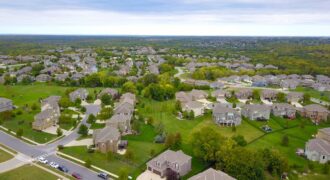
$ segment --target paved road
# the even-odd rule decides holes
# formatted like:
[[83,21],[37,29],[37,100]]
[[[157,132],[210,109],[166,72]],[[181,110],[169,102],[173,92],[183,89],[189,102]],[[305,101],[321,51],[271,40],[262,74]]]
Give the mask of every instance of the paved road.
[[[69,170],[70,174],[74,172],[76,172],[82,175],[83,179],[89,180],[93,180],[98,179],[97,174],[93,171],[89,170],[89,169],[65,159],[60,157],[56,155],[56,149],[58,145],[64,145],[78,138],[79,134],[77,133],[78,129],[77,127],[72,133],[65,137],[57,141],[47,145],[39,145],[37,146],[28,144],[21,140],[6,133],[2,131],[0,131],[0,142],[6,146],[10,147],[16,151],[32,158],[36,158],[42,155],[44,156],[46,155],[48,160],[51,161],[57,162],[58,164],[66,166]],[[81,122],[81,124],[86,124],[86,121],[88,117],[88,115],[86,115]]]

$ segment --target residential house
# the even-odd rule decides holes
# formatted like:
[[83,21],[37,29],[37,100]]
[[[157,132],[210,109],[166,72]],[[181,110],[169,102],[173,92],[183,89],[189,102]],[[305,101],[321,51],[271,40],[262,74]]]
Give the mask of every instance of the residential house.
[[261,94],[261,98],[262,98],[266,100],[271,101],[276,100],[278,92],[274,90],[270,90],[266,89],[267,90],[262,90]]
[[59,118],[58,114],[54,113],[54,110],[50,109],[45,109],[47,110],[42,111],[36,115],[34,117],[34,122],[32,123],[32,127],[33,129],[41,131],[50,127],[54,125],[58,122],[58,118]]
[[234,94],[235,94],[235,96],[239,99],[248,99],[252,97],[252,93],[254,92],[250,89],[238,89],[240,90],[236,90]]
[[316,104],[309,104],[311,105],[304,106],[303,111],[302,109],[302,114],[303,116],[311,119],[315,124],[319,124],[322,121],[326,121],[329,115],[329,111],[324,107],[320,105]]
[[280,83],[281,88],[286,89],[297,89],[295,88],[299,85],[299,81],[294,79],[284,79],[286,80],[282,80]]
[[288,93],[286,98],[288,102],[298,102],[302,100],[303,100],[303,93],[297,92],[290,92]]
[[119,95],[119,94],[118,90],[110,88],[106,88],[104,89],[99,93],[97,97],[100,99],[104,94],[108,94],[109,95],[114,99],[116,99]]
[[188,180],[236,180],[236,179],[227,174],[222,171],[213,169],[214,168],[210,168],[196,175],[189,178]]
[[216,98],[218,102],[219,101],[223,99],[225,99],[231,97],[231,93],[227,91],[223,90],[215,90],[217,91],[213,91],[211,94],[211,96]]
[[13,109],[14,107],[12,101],[12,100],[6,98],[0,97],[0,112],[9,111]]
[[177,174],[178,178],[187,174],[191,169],[191,162],[192,158],[189,156],[185,154],[180,150],[178,151],[167,150],[162,153],[153,159],[148,162],[147,163],[147,169],[153,173],[158,175],[164,178],[169,170],[173,171]]
[[224,84],[220,82],[212,82],[211,84],[210,82],[210,87],[213,89],[222,89],[224,86]]
[[232,108],[229,108],[221,104],[216,104],[214,108],[213,109],[212,117],[216,124],[220,125],[229,126],[236,126],[241,124],[241,116],[239,112]]
[[189,102],[182,104],[182,109],[183,111],[192,112],[190,111],[194,112],[194,116],[196,117],[204,114],[204,108],[203,103],[196,101],[189,101]]
[[330,128],[322,128],[324,129],[319,129],[318,133],[315,138],[308,141],[305,146],[305,154],[307,158],[308,159],[312,161],[318,161],[318,162],[323,164],[328,162],[329,160],[330,162]]
[[274,116],[278,116],[285,117],[290,119],[294,119],[296,114],[296,108],[293,106],[287,103],[274,103],[272,106],[272,114],[273,112]]
[[261,104],[248,104],[243,107],[241,112],[243,116],[249,118],[251,120],[268,120],[270,116],[271,107]]
[[192,100],[196,100],[194,101],[198,100],[205,99],[209,96],[208,95],[205,91],[201,90],[197,90],[193,89],[190,93],[190,94],[192,98]]
[[131,122],[132,116],[130,115],[118,114],[114,114],[110,119],[106,121],[106,125],[109,126],[119,129],[120,132],[123,133],[127,134],[131,132]]
[[41,74],[37,76],[36,77],[36,81],[39,82],[47,82],[51,80],[51,76],[50,76],[46,74]]
[[69,96],[71,102],[75,102],[78,98],[79,99],[83,101],[85,101],[88,95],[88,91],[87,90],[83,88],[80,88],[70,93]]
[[114,110],[114,114],[122,115],[131,116],[131,118],[134,112],[134,105],[130,104],[132,103],[126,102],[121,102],[117,104],[116,103]]
[[175,95],[176,102],[177,101],[179,101],[181,103],[186,103],[192,100],[192,99],[189,93],[188,93],[181,91],[179,93],[178,91]]
[[110,126],[106,126],[106,127],[102,129],[98,129],[94,130],[93,135],[93,142],[95,146],[95,148],[101,152],[102,153],[106,153],[110,151],[113,152],[117,152],[118,148],[119,143],[120,145],[121,135],[118,129],[114,127]]
[[137,102],[137,100],[135,94],[129,93],[124,93],[120,98],[120,102],[122,103],[126,102],[134,106]]

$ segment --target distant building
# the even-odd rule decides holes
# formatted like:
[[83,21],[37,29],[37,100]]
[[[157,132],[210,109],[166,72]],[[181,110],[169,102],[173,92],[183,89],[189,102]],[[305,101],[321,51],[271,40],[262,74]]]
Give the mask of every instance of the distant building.
[[101,129],[94,130],[93,135],[93,142],[95,146],[96,149],[103,153],[106,153],[110,151],[113,152],[117,152],[121,137],[120,133],[118,129],[110,126],[106,126],[105,128]]
[[215,123],[219,125],[230,126],[236,126],[241,124],[241,115],[235,109],[231,108],[229,108],[221,104],[217,104],[213,109],[213,111],[212,116]]
[[321,122],[322,121],[326,121],[329,115],[329,111],[324,107],[320,105],[316,104],[312,104],[305,106],[302,111],[302,115],[305,117],[310,118],[313,122],[317,124]]
[[270,114],[271,108],[268,106],[260,104],[248,104],[243,107],[241,112],[243,116],[249,118],[251,120],[268,120],[270,118]]
[[78,98],[79,99],[83,101],[86,100],[87,96],[88,96],[88,92],[87,90],[83,88],[80,88],[74,91],[69,94],[70,100],[71,102],[75,102]]
[[312,161],[318,161],[318,162],[323,164],[328,162],[329,160],[330,162],[330,128],[322,128],[324,129],[319,129],[319,131],[315,139],[312,139],[307,142],[305,146],[305,154],[307,158],[308,159]]

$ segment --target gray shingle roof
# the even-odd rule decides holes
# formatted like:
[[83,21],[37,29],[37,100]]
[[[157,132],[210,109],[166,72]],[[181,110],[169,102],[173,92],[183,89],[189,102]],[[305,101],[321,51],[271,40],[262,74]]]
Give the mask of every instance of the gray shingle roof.
[[234,180],[236,179],[223,172],[219,170],[216,170],[212,168],[210,168],[206,170],[188,179],[189,180]]

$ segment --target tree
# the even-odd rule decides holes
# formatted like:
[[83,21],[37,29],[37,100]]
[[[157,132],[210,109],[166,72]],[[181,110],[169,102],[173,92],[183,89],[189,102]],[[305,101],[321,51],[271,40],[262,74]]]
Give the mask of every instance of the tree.
[[180,101],[176,101],[175,105],[175,109],[178,111],[182,111],[181,102]]
[[70,98],[64,97],[62,97],[59,102],[59,105],[64,108],[68,108],[71,104],[71,103],[69,99]]
[[127,82],[124,84],[123,85],[122,90],[125,94],[125,92],[130,92],[134,94],[137,92],[137,89],[133,82],[129,81]]
[[121,180],[128,180],[128,173],[127,169],[123,169],[125,168],[121,169],[120,168],[119,175],[118,179]]
[[18,137],[22,137],[23,135],[23,130],[24,129],[20,128],[16,131],[16,136]]
[[260,99],[260,91],[256,89],[254,89],[253,92],[252,96],[254,100],[255,100],[259,101]]
[[38,107],[36,103],[33,103],[31,107],[32,110],[34,111],[38,109]]
[[247,141],[245,140],[244,136],[240,135],[236,135],[238,136],[233,136],[232,139],[240,146],[246,146],[247,145]]
[[124,156],[127,160],[132,161],[134,158],[134,152],[129,149],[128,149],[125,154]]
[[133,130],[137,133],[141,132],[140,131],[140,123],[137,119],[133,121],[132,126],[132,130]]
[[112,100],[112,99],[111,95],[110,95],[106,93],[102,95],[101,98],[102,103],[106,105],[110,105]]
[[93,115],[95,114],[90,114],[87,120],[87,123],[91,124],[95,123],[96,119],[97,118]]
[[312,100],[310,100],[311,98],[310,94],[306,93],[304,93],[303,96],[303,102],[306,104],[310,102]]
[[281,144],[283,145],[281,146],[288,146],[289,144],[289,139],[288,135],[284,135],[282,138]]
[[181,134],[179,133],[173,134],[171,133],[167,135],[165,141],[165,146],[168,148],[174,149],[175,150],[180,149],[181,143],[182,143]]
[[276,96],[277,96],[277,101],[280,102],[286,102],[286,96],[283,92],[279,92]]
[[285,172],[287,172],[289,168],[287,159],[280,154],[279,151],[275,150],[264,149],[261,153],[262,154],[262,158],[264,162],[266,170],[270,173],[273,174],[280,176]]
[[241,147],[237,147],[227,150],[225,149],[227,148],[222,148],[217,155],[216,164],[216,168],[222,170],[238,179],[249,180],[261,180],[265,179],[264,172],[264,165],[262,160],[258,152]]
[[78,134],[80,134],[84,136],[87,136],[88,134],[88,127],[86,125],[82,124],[83,125],[80,125],[78,132]]
[[108,151],[110,152],[107,152],[107,161],[109,162],[113,159],[114,155],[112,151]]
[[84,167],[90,168],[91,167],[91,163],[92,163],[90,159],[88,159],[86,160],[84,165],[86,166]]
[[58,127],[56,131],[58,137],[61,136],[62,136],[63,132],[61,129],[61,128]]
[[215,161],[216,155],[216,153],[219,149],[222,142],[224,138],[216,131],[213,128],[209,127],[204,127],[200,129],[200,130],[193,133],[191,139],[192,148],[194,155],[205,160],[206,161]]

